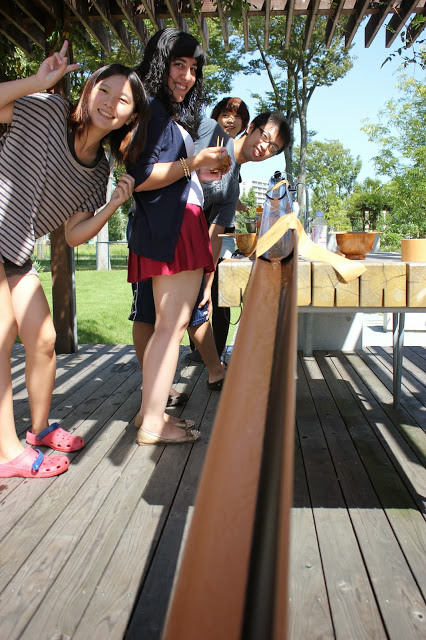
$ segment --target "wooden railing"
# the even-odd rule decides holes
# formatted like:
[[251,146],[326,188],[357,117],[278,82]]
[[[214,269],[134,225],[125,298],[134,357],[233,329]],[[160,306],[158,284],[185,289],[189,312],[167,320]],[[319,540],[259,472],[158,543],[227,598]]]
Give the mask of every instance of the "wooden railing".
[[297,243],[295,233],[291,232],[290,253],[283,261],[272,263],[261,258],[257,260],[249,286],[238,333],[222,393],[198,491],[194,512],[176,584],[172,596],[162,640],[261,640],[286,638],[289,526],[292,497],[295,402],[295,377],[297,334]]

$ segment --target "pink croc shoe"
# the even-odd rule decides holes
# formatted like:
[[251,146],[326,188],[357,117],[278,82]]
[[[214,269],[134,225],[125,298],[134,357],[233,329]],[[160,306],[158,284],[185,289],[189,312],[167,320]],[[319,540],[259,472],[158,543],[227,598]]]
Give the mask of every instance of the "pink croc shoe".
[[69,466],[69,460],[64,456],[57,456],[45,457],[41,451],[27,447],[19,456],[6,463],[0,464],[0,478],[18,477],[27,478],[45,478],[58,475],[66,471]]
[[71,434],[61,428],[58,423],[53,423],[37,435],[31,431],[27,431],[26,438],[26,442],[31,445],[39,446],[43,445],[62,452],[71,452],[79,450],[84,447],[84,441],[82,437]]

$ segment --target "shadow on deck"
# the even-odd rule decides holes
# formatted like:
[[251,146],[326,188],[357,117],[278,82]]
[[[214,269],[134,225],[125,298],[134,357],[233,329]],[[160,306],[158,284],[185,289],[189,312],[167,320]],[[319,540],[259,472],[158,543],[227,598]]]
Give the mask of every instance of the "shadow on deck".
[[[85,438],[87,445],[81,452],[69,455],[71,466],[65,475],[43,480],[1,479],[0,638],[7,639],[159,639],[176,570],[192,513],[196,491],[220,394],[207,390],[204,366],[185,362],[182,347],[177,388],[191,393],[187,405],[172,413],[195,419],[203,437],[196,445],[137,447],[132,422],[140,403],[140,373],[132,346],[83,346],[77,354],[59,356],[57,378],[50,418]],[[396,640],[426,637],[426,538],[425,515],[426,478],[424,466],[426,447],[426,348],[405,347],[402,404],[398,410],[392,407],[392,349],[372,347],[365,351],[350,354],[318,352],[311,358],[298,357],[296,458],[290,570],[290,626],[288,636],[291,640],[385,638]],[[24,350],[19,344],[14,347],[13,372],[16,424],[23,440],[30,423],[24,377]]]

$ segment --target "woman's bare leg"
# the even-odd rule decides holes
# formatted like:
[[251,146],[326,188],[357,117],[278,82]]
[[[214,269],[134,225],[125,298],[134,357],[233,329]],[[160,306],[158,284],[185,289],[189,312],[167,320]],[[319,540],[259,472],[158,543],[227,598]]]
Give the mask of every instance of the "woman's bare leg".
[[56,335],[47,301],[39,279],[36,275],[27,275],[25,276],[16,276],[9,278],[13,308],[18,327],[18,333],[25,347],[26,353],[26,385],[28,391],[32,422],[32,431],[37,434],[48,426],[48,419],[56,372],[56,356],[54,351]]
[[208,380],[211,384],[224,378],[226,369],[224,364],[220,360],[216,346],[210,321],[207,321],[199,325],[188,327],[188,333],[202,357],[204,363],[208,370]]
[[[138,361],[142,371],[143,365],[143,360],[146,347],[150,339],[154,332],[155,325],[153,324],[137,321],[133,321],[133,329],[132,333],[133,337],[133,341]],[[164,420],[173,423],[179,423],[181,419],[166,413],[164,415]],[[172,388],[169,391],[169,395],[180,395],[177,391]],[[143,414],[142,411],[142,393],[141,396],[141,405],[138,413],[142,419]]]
[[1,311],[0,316],[0,463],[8,462],[21,454],[24,448],[17,437],[14,420],[13,411],[12,378],[11,371],[11,351],[17,335],[18,330],[16,321],[14,316],[9,286],[5,273],[3,263],[0,262],[0,307]]
[[203,272],[202,268],[195,271],[186,271],[168,276],[157,276],[153,278],[153,287],[156,312],[156,321],[155,330],[145,350],[143,366],[143,382],[144,390],[142,402],[143,423],[141,428],[166,438],[180,438],[183,430],[164,420],[164,414],[179,355],[179,346],[189,321],[199,290]]

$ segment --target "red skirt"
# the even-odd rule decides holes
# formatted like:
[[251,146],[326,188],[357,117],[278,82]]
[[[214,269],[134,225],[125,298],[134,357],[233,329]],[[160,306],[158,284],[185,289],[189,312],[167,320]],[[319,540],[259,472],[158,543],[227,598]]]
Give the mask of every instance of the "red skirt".
[[128,262],[128,282],[133,283],[145,280],[158,275],[168,275],[203,268],[205,274],[215,271],[207,224],[203,210],[198,205],[187,204],[185,210],[182,224],[175,251],[174,259],[170,262],[160,261],[137,255],[130,250]]

